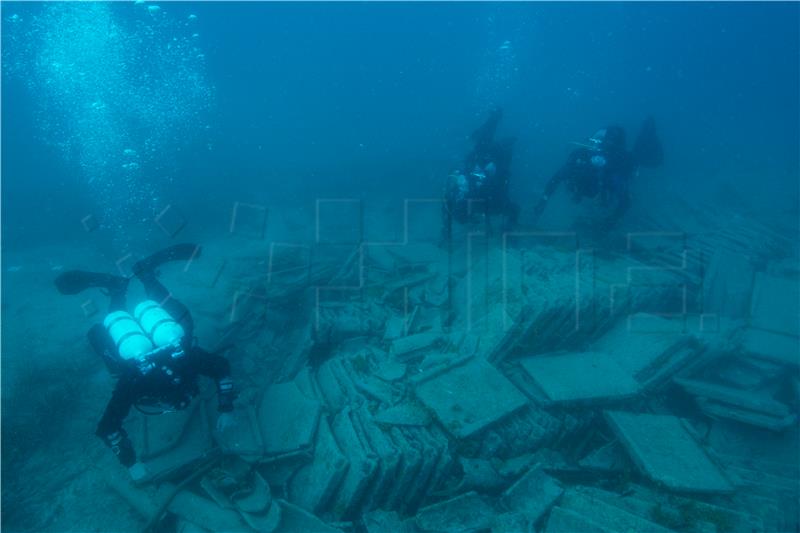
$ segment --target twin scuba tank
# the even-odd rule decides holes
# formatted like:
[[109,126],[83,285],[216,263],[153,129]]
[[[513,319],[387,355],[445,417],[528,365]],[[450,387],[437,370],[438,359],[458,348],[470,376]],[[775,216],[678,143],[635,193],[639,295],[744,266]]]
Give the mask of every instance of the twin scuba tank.
[[170,350],[175,358],[182,355],[181,342],[185,334],[183,327],[155,301],[147,300],[137,305],[133,315],[125,311],[115,311],[106,316],[103,323],[115,345],[120,356],[125,361],[131,360],[137,364],[143,372],[147,371],[152,364],[148,360],[150,356]]

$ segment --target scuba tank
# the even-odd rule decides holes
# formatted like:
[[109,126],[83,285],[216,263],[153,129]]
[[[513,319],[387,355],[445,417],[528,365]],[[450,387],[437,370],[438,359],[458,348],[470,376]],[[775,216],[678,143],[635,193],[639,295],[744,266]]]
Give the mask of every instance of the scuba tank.
[[162,348],[166,346],[179,345],[185,334],[183,327],[168,313],[154,301],[150,300],[145,300],[135,307],[134,315],[146,335],[150,338],[157,348]]
[[103,322],[104,327],[108,332],[116,347],[119,354],[123,359],[128,360],[132,359],[140,360],[154,349],[153,343],[148,337],[137,321],[128,313],[124,311],[115,311],[106,316]]

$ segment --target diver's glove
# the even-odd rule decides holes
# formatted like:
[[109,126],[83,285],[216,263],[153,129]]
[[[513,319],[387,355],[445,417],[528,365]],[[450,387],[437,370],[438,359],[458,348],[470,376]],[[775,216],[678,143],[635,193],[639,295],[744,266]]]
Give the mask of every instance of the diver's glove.
[[113,452],[117,457],[121,464],[126,467],[131,467],[136,461],[136,456],[130,439],[124,430],[121,429],[109,435],[104,439]]
[[143,481],[148,477],[149,473],[146,467],[142,462],[136,462],[128,468],[128,471],[132,481],[135,483],[139,483]]

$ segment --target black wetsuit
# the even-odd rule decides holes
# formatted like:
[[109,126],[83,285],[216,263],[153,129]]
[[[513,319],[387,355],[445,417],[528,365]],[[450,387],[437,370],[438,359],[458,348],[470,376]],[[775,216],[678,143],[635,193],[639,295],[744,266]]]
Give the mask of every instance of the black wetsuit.
[[537,215],[543,210],[548,199],[562,183],[566,186],[576,203],[585,198],[594,199],[598,197],[603,205],[615,204],[613,211],[606,221],[609,226],[616,222],[630,206],[630,182],[636,170],[636,165],[632,154],[626,150],[604,151],[581,147],[572,152],[565,163],[548,182],[542,199],[537,207]]
[[449,183],[446,194],[446,215],[460,223],[468,222],[474,214],[496,215],[501,214],[506,216],[508,225],[516,224],[519,208],[509,197],[509,188],[514,138],[497,141],[493,138],[502,116],[501,110],[495,110],[489,117],[469,138],[475,143],[463,162],[461,174],[466,181],[466,190],[459,191],[456,183]]
[[[234,395],[229,364],[226,358],[206,351],[193,344],[193,320],[187,308],[170,294],[152,273],[141,277],[148,298],[158,302],[183,328],[185,333],[180,350],[169,350],[147,360],[153,365],[144,373],[136,363],[122,360],[113,341],[105,328],[100,323],[90,329],[89,338],[92,346],[118,376],[118,380],[110,400],[98,425],[96,433],[116,454],[123,465],[130,466],[136,462],[136,456],[129,438],[122,425],[132,406],[136,405],[155,410],[165,407],[175,410],[186,408],[198,391],[198,375],[204,375],[216,381],[218,395],[218,411],[225,412],[232,411]],[[125,310],[125,291],[118,291],[111,294],[112,299],[109,312]]]

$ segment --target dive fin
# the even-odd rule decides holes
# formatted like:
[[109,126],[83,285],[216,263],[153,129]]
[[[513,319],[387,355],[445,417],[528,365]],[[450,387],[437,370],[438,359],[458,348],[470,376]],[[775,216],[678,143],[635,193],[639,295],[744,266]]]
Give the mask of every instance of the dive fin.
[[137,262],[133,266],[133,273],[139,277],[153,273],[157,267],[166,262],[181,260],[187,261],[200,255],[201,247],[200,245],[188,243],[174,245],[161,250],[142,260]]
[[636,164],[643,167],[657,167],[663,165],[663,149],[659,138],[657,134],[654,117],[650,116],[643,123],[633,149],[633,153]]
[[54,281],[57,289],[61,294],[70,295],[77,294],[88,288],[95,287],[105,288],[112,292],[119,290],[124,290],[127,286],[128,281],[126,278],[103,273],[98,273],[85,271],[73,270],[64,272],[58,276]]

